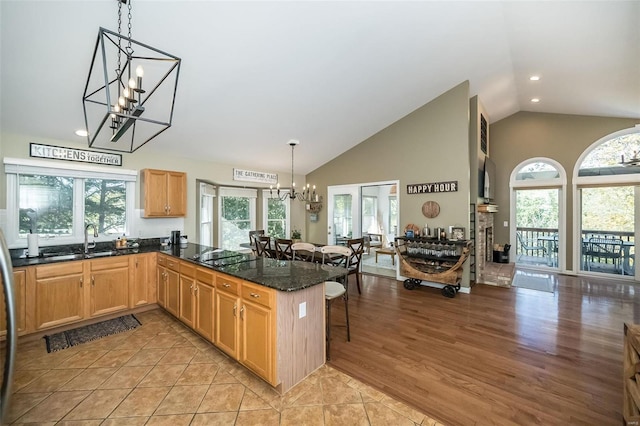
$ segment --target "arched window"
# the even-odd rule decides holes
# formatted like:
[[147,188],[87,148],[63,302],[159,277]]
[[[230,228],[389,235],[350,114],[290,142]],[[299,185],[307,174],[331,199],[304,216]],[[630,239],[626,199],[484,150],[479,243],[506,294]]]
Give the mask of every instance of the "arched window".
[[640,131],[636,130],[630,134],[625,131],[617,136],[602,139],[591,146],[579,164],[578,176],[598,176],[628,174],[640,173]]
[[573,215],[574,229],[574,270],[597,274],[614,274],[623,277],[635,277],[635,238],[638,234],[635,215],[636,209],[640,202],[640,125],[605,136],[585,150],[576,163],[573,182],[574,186],[574,211]]
[[540,268],[563,268],[562,262],[564,250],[565,218],[565,194],[567,178],[563,168],[557,161],[547,158],[531,158],[517,165],[512,172],[510,180],[511,196],[511,240],[515,250],[512,258],[516,264]]

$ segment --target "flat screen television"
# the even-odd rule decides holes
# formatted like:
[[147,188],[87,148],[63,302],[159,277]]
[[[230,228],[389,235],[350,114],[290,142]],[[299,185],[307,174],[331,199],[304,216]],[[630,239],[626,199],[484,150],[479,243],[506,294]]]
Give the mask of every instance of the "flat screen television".
[[495,200],[496,176],[496,168],[495,164],[489,157],[485,157],[484,165],[483,182],[482,189],[483,187],[483,192],[481,196],[485,199],[485,202],[490,203]]

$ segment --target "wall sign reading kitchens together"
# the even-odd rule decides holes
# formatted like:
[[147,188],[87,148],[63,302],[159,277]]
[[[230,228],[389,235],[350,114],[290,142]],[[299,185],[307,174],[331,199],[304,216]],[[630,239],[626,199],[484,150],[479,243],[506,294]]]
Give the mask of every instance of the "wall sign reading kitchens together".
[[458,181],[449,181],[447,182],[436,182],[432,183],[412,184],[407,185],[407,194],[421,194],[430,193],[453,192],[458,192]]
[[30,143],[30,156],[35,157],[71,161],[109,165],[116,166],[122,166],[122,155],[118,154],[107,153],[78,149],[45,145],[42,144]]

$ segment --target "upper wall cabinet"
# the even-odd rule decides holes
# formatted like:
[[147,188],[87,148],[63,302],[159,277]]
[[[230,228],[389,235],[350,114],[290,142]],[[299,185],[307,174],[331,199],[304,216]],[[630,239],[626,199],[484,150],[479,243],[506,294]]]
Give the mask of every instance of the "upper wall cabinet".
[[173,171],[149,169],[143,169],[141,172],[141,178],[142,198],[141,202],[144,206],[144,217],[182,217],[186,216],[186,173]]

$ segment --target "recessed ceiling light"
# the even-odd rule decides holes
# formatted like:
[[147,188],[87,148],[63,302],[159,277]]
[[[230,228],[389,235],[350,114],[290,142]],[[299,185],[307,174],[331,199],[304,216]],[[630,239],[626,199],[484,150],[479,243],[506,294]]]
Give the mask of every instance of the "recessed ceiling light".
[[536,103],[540,102],[540,99],[538,98],[532,98],[531,101],[532,103]]
[[532,81],[539,81],[540,79],[540,77],[536,75],[531,75],[529,79]]
[[88,136],[88,132],[87,131],[83,129],[78,129],[80,130],[76,130],[75,133],[77,136],[84,137]]

